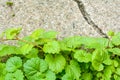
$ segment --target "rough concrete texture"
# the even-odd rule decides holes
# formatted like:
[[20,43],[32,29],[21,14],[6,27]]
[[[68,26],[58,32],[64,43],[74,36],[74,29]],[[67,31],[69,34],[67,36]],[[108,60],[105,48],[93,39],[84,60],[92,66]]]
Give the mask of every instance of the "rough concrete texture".
[[[90,25],[87,22],[84,18],[79,9],[77,3],[73,0],[0,0],[0,32],[8,28],[22,26],[23,28],[22,33],[21,35],[23,36],[28,34],[34,30],[35,29],[39,28],[43,28],[47,30],[55,30],[59,32],[60,33],[58,37],[61,38],[67,36],[77,35],[94,36],[100,36],[96,30]],[[89,15],[90,17],[95,23],[100,28],[106,33],[109,30],[120,31],[120,8],[120,0],[81,0],[85,7],[86,11]],[[6,4],[7,1],[11,1],[15,4],[11,7],[8,7]],[[14,15],[16,16],[13,16]]]

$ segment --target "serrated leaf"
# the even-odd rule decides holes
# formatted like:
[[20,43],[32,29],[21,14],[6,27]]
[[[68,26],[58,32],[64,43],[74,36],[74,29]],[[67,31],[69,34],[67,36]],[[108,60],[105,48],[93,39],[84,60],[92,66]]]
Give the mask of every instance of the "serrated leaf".
[[119,76],[115,74],[114,75],[114,80],[120,80],[120,76]]
[[87,63],[91,61],[92,59],[92,55],[90,53],[86,53],[86,52],[82,50],[79,50],[75,52],[74,57],[76,59],[80,62],[84,62]]
[[48,42],[48,43],[44,45],[43,50],[45,53],[49,53],[53,54],[57,53],[58,55],[60,51],[60,46],[58,42],[56,41],[50,41],[52,42]]
[[75,37],[71,37],[63,39],[63,43],[65,43],[68,48],[72,48],[73,49],[81,46],[82,42],[81,44],[81,37],[79,36],[73,36]]
[[24,63],[24,67],[23,65],[25,73],[27,76],[27,77],[32,76],[30,77],[37,75],[37,77],[41,77],[39,76],[48,69],[48,65],[47,64],[44,60],[37,58],[31,58],[29,61],[28,59],[26,63]]
[[111,48],[113,49],[108,49],[109,52],[111,52],[116,55],[120,56],[120,49],[118,48]]
[[6,38],[9,39],[14,39],[20,32],[22,28],[9,28],[11,29],[7,29],[5,32],[6,34]]
[[93,76],[91,73],[85,72],[83,73],[82,74],[81,79],[84,80],[92,80]]
[[46,72],[46,76],[45,80],[56,80],[56,76],[55,73],[49,70]]
[[47,38],[51,39],[52,38],[56,38],[57,34],[57,32],[55,31],[51,31],[53,30],[45,32],[44,33],[42,36],[42,38]]
[[120,76],[120,68],[117,68],[115,73]]
[[42,38],[40,39],[39,39],[35,41],[37,43],[35,44],[42,45],[43,45],[47,43],[47,42],[54,41],[51,39]]
[[32,48],[30,52],[25,56],[28,58],[34,58],[38,57],[39,50],[36,48]]
[[33,32],[30,36],[32,38],[35,40],[36,40],[42,37],[42,36],[45,31],[46,30],[40,29],[38,29],[34,31]]
[[44,77],[45,79],[45,74],[40,72],[37,72],[37,73],[31,76],[27,76],[27,80],[45,80]]
[[65,74],[62,78],[62,80],[73,80],[73,77],[67,74]]
[[21,45],[20,49],[23,55],[25,55],[29,53],[32,49],[34,46],[33,44],[26,44],[22,46]]
[[117,60],[112,60],[112,63],[114,67],[118,67],[119,64]]
[[68,74],[68,75],[73,77],[73,79],[78,80],[79,80],[79,78],[81,75],[81,70],[79,65],[76,61],[72,60],[70,61],[70,65],[68,65],[66,69],[66,74]]
[[98,62],[99,61],[93,61],[92,63],[92,67],[93,66],[95,70],[100,71],[102,71],[104,69],[104,65],[103,64]]
[[105,57],[104,61],[102,62],[106,65],[111,65],[112,64],[112,60],[110,59],[110,55],[107,54],[109,53],[104,53],[106,54]]
[[120,45],[120,32],[116,34],[112,37],[112,38],[111,42],[115,45]]
[[92,57],[92,66],[93,66],[95,70],[100,71],[104,69],[103,62],[105,60],[106,60],[108,54],[107,53],[107,52],[100,49],[101,50],[98,49],[94,51]]
[[6,71],[9,72],[14,72],[18,69],[22,67],[22,61],[20,57],[14,56],[16,57],[11,57],[11,58],[7,60],[6,65]]
[[5,77],[5,80],[24,80],[24,76],[22,71],[20,70],[18,70],[13,73],[7,73]]
[[103,69],[104,80],[111,80],[112,74],[112,66],[106,66],[104,70]]
[[10,45],[0,45],[0,56],[3,56],[13,54],[21,54],[21,52],[18,47]]
[[87,47],[89,48],[102,49],[108,46],[108,44],[108,42],[110,46],[111,44],[110,45],[109,40],[104,38],[97,38],[87,37],[83,37],[81,40],[82,44],[83,44]]
[[108,58],[102,62],[107,65],[111,65],[112,64],[112,60],[109,58]]
[[45,57],[45,59],[49,66],[49,69],[56,73],[58,73],[62,71],[64,69],[66,62],[65,58],[61,55],[60,54],[56,55],[47,54]]
[[59,41],[61,51],[72,51],[74,49],[72,49],[68,47],[67,48],[67,44],[61,41]]

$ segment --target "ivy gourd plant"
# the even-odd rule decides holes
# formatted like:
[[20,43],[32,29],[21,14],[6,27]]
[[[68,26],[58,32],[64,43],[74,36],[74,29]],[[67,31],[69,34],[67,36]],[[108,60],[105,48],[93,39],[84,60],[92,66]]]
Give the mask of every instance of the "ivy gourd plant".
[[[0,34],[0,40],[3,44],[0,44],[0,80],[120,80],[120,33],[115,33],[111,31],[108,33],[109,37],[109,39],[105,38],[99,38],[91,37],[79,36],[67,37],[61,40],[56,39],[57,33],[56,31],[46,31],[42,29],[38,29],[34,31],[29,35],[22,38],[19,37],[20,31],[21,33],[21,28],[12,28],[6,30]],[[16,41],[15,45],[6,44],[3,42],[8,41],[12,41],[10,40]]]

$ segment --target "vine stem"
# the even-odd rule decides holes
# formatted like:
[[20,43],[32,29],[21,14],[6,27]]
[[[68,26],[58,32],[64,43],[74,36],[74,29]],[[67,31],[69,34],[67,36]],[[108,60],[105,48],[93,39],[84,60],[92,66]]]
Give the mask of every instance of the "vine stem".
[[29,44],[31,44],[41,49],[42,49],[42,47],[38,45],[34,42],[29,42],[25,40],[21,39],[17,37],[13,39],[0,39],[0,41],[4,42],[5,41],[14,40],[23,42]]

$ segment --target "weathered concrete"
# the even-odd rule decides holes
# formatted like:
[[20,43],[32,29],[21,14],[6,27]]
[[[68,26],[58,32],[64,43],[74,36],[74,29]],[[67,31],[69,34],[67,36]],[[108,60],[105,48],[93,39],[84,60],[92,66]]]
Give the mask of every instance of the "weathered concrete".
[[[22,34],[21,35],[23,36],[28,34],[35,29],[39,28],[43,28],[47,30],[55,30],[59,32],[59,38],[61,38],[67,36],[77,35],[94,36],[100,36],[100,34],[89,24],[88,24],[81,13],[77,4],[74,0],[11,0],[14,4],[11,8],[6,5],[6,2],[9,0],[0,0],[0,32],[1,32],[7,28],[13,27],[17,27],[22,26],[23,28]],[[109,30],[120,31],[120,8],[120,0],[81,0],[83,3],[85,7],[85,9],[88,14],[93,22],[106,33]],[[15,14],[15,16],[12,15]]]

